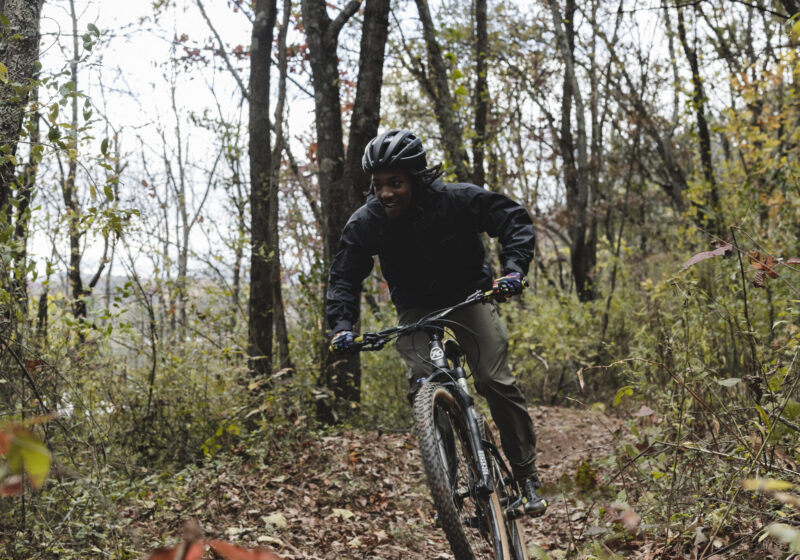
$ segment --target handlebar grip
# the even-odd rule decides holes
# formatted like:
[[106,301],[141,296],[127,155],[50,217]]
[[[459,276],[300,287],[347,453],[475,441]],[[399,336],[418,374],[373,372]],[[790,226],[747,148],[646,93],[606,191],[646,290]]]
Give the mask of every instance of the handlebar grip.
[[[495,290],[490,290],[483,292],[483,296],[490,301],[494,300],[497,296],[494,291]],[[522,288],[526,288],[530,285],[528,281],[524,278],[521,279],[521,285],[524,287]]]

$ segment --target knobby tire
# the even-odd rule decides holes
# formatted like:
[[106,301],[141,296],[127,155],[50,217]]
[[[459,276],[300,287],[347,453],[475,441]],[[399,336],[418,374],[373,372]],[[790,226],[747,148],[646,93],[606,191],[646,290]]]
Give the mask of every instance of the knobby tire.
[[[486,453],[491,465],[496,494],[503,510],[505,512],[506,506],[517,498],[518,494],[512,491],[511,485],[515,484],[511,474],[497,458],[491,453]],[[511,553],[514,560],[529,560],[521,519],[510,519],[504,513],[503,518]],[[487,421],[483,419],[479,424],[481,428],[482,438],[490,443],[497,449],[493,434]]]
[[502,560],[511,558],[505,527],[505,517],[496,492],[483,499],[468,489],[474,489],[477,478],[476,463],[472,456],[463,411],[447,389],[436,383],[425,383],[414,400],[414,413],[421,454],[429,486],[440,521],[456,560],[474,560],[487,559]]

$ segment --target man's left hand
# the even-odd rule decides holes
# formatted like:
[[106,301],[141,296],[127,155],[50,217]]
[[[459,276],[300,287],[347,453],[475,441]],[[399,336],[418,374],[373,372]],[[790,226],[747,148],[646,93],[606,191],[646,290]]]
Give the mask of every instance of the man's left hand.
[[517,272],[512,272],[497,279],[493,282],[492,293],[497,302],[504,302],[511,296],[520,294],[523,290],[524,284],[521,274]]

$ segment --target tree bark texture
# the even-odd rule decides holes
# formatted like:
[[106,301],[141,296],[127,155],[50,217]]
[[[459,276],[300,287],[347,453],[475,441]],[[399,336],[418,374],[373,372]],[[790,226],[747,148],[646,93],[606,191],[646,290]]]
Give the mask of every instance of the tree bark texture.
[[702,79],[700,75],[699,64],[697,54],[690,44],[687,37],[682,8],[678,5],[677,9],[678,17],[678,33],[683,50],[689,63],[692,72],[693,94],[693,103],[695,111],[699,142],[700,156],[704,179],[709,190],[710,201],[698,209],[705,214],[703,222],[714,234],[719,235],[723,234],[720,212],[719,198],[712,161],[710,132],[705,114],[705,96]]
[[273,32],[276,15],[276,0],[256,0],[251,40],[251,65],[249,89],[249,148],[251,191],[251,259],[249,309],[249,349],[251,374],[257,376],[270,375],[272,368],[273,290],[273,279],[274,253],[278,247],[271,246],[269,229],[270,207],[274,202],[270,196],[271,170],[269,100],[270,88],[270,69]]
[[[11,283],[11,297],[14,306],[26,316],[28,308],[27,277],[28,269],[27,244],[31,214],[31,208],[38,169],[39,158],[32,149],[19,180],[19,187],[16,197],[18,204],[14,226],[14,235],[15,245],[11,251],[14,277]],[[38,146],[40,141],[40,117],[38,107],[34,112],[32,130],[30,136],[31,147]],[[32,91],[32,100],[35,105],[38,101],[38,87]]]
[[440,47],[436,37],[436,32],[427,0],[415,0],[423,30],[423,36],[426,46],[430,78],[425,89],[434,103],[434,109],[442,138],[442,143],[446,157],[452,166],[459,181],[465,182],[470,180],[472,175],[469,170],[467,153],[463,143],[463,128],[458,119],[454,105],[454,100],[450,92],[448,72]]
[[783,6],[787,12],[787,16],[791,17],[799,12],[800,12],[800,1],[796,0],[780,0]]
[[[302,0],[302,14],[308,42],[315,97],[317,145],[325,269],[329,267],[343,229],[350,216],[363,202],[369,179],[361,169],[361,160],[366,143],[376,135],[380,116],[380,94],[385,46],[388,30],[389,0],[366,0],[360,50],[359,71],[347,153],[345,154],[342,126],[337,49],[339,32],[344,24],[358,9],[360,0],[351,0],[334,20],[329,17],[323,0]],[[333,394],[333,401],[327,399],[319,402],[318,414],[321,420],[331,422],[336,420],[337,401],[360,402],[360,361],[357,354],[342,359],[329,354],[326,343],[322,347],[323,369],[320,382]]]
[[472,142],[473,168],[472,183],[482,187],[485,183],[485,176],[484,163],[487,138],[487,125],[489,110],[489,94],[487,82],[487,75],[488,69],[487,62],[489,47],[487,23],[487,0],[475,0],[475,41],[474,46],[476,73],[476,79],[473,104],[474,110],[474,127],[475,137]]
[[[81,273],[81,262],[82,258],[81,243],[81,223],[76,181],[78,146],[77,138],[78,122],[78,102],[77,97],[73,96],[71,102],[71,123],[76,136],[70,136],[69,145],[67,175],[63,179],[62,192],[67,216],[68,232],[70,251],[68,276],[73,298],[72,308],[74,317],[78,319],[84,319],[87,315],[85,296]],[[72,24],[73,46],[72,59],[70,63],[70,75],[75,91],[78,91],[78,63],[80,54],[78,44],[78,23],[74,0],[70,0],[69,5]]]
[[272,268],[272,275],[275,335],[278,343],[278,361],[280,369],[285,370],[293,369],[291,360],[289,340],[282,294],[279,236],[279,188],[281,161],[284,140],[283,121],[286,93],[287,65],[287,36],[291,13],[291,0],[284,0],[278,39],[278,66],[279,72],[278,99],[275,110],[274,125],[276,142],[271,157],[272,172],[270,188],[270,214],[269,218],[270,246],[274,248],[274,260]]
[[[39,55],[39,22],[43,0],[5,0],[0,10],[9,21],[8,27],[0,28],[0,60],[6,67],[8,74],[7,82],[0,82],[0,146],[8,146],[8,152],[3,155],[16,155],[26,107],[36,74],[35,64]],[[14,187],[15,165],[10,160],[0,165],[0,210],[6,215],[7,207]],[[30,84],[19,93],[12,88],[11,83]]]
[[[18,188],[16,180],[16,156],[26,111],[31,95],[35,94],[36,64],[39,56],[40,18],[43,0],[1,0],[0,11],[9,21],[8,27],[0,25],[0,61],[5,67],[4,80],[0,82],[0,147],[4,148],[0,155],[0,230],[13,231],[14,244],[9,251],[10,262],[0,263],[0,290],[8,291],[10,298],[9,307],[3,310],[0,317],[12,319],[19,312],[24,314],[27,310],[26,267],[27,226],[30,214],[29,209],[35,175],[35,164],[26,166]],[[18,201],[16,221],[11,203],[15,197]],[[12,83],[25,84],[25,87],[14,90]]]
[[[362,170],[362,157],[367,144],[377,133],[380,120],[380,104],[385,48],[388,32],[390,0],[366,0],[364,19],[360,47],[359,73],[348,142],[345,170],[345,183],[349,188],[353,206],[347,210],[351,213],[365,202],[365,193],[369,190],[370,177]],[[337,224],[337,231],[341,232],[349,215],[341,223]]]
[[[564,63],[564,76],[561,115],[560,145],[564,171],[571,250],[570,261],[577,294],[581,301],[590,301],[596,297],[594,282],[592,275],[594,265],[596,261],[596,248],[591,220],[590,205],[591,201],[590,192],[591,188],[588,172],[588,156],[585,108],[575,70],[574,55],[574,25],[573,20],[576,9],[575,0],[567,0],[563,20],[556,0],[548,0],[558,47]],[[572,111],[573,101],[575,108],[576,134],[577,138],[573,138],[572,129]]]

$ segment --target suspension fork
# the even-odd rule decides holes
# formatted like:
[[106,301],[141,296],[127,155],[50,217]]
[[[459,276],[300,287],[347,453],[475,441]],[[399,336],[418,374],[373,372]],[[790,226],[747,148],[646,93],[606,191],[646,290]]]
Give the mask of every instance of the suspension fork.
[[443,371],[448,372],[450,377],[455,379],[457,388],[453,387],[451,393],[456,399],[464,414],[472,453],[477,459],[479,469],[477,482],[475,488],[478,494],[485,497],[491,494],[493,490],[493,484],[489,465],[483,445],[477,420],[477,414],[474,408],[474,400],[469,392],[465,370],[457,363],[455,368],[450,369],[445,354],[441,336],[441,331],[438,329],[431,332],[429,347],[429,357],[435,368],[435,374]]

